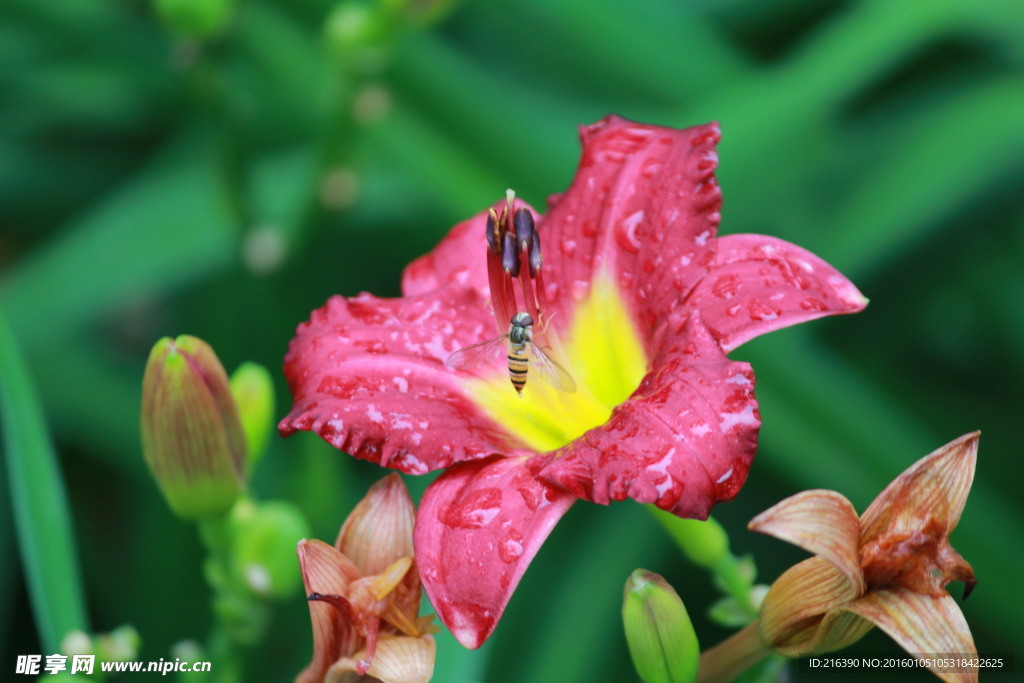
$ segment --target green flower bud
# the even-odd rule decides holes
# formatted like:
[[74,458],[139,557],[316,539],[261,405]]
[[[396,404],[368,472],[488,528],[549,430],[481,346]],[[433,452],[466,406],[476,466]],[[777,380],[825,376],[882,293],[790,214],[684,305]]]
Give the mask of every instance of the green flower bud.
[[622,612],[628,646],[637,673],[645,683],[687,683],[696,679],[700,654],[698,641],[684,605],[674,589],[659,575],[637,568],[626,582]]
[[295,559],[295,546],[299,540],[310,535],[307,523],[300,511],[291,503],[283,501],[270,501],[253,505],[237,506],[232,516],[232,526],[234,531],[233,570],[235,580],[241,582],[255,595],[270,597],[293,597],[301,592],[301,575]]
[[265,453],[266,445],[274,423],[275,399],[273,381],[269,372],[259,364],[248,362],[242,364],[230,377],[230,387],[238,408],[239,414],[246,438],[248,449],[248,464],[250,471]]
[[153,0],[155,10],[161,21],[173,32],[186,37],[197,38],[208,37],[224,29],[234,13],[236,0]]
[[224,515],[244,489],[246,448],[245,436],[225,372],[212,349],[202,340],[184,335],[175,340],[165,338],[156,343],[150,355],[143,382],[141,430],[143,455],[169,506],[181,518],[200,519]]

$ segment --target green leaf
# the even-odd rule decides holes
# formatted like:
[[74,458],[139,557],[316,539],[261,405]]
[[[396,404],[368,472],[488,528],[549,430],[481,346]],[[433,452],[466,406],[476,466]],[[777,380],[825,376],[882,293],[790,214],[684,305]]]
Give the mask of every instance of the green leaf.
[[202,156],[193,138],[172,146],[167,155],[111,197],[60,232],[56,238],[19,264],[0,285],[0,292],[19,339],[29,348],[73,334],[80,326],[148,294],[167,291],[230,263],[233,245],[232,222],[214,167],[201,161]]
[[868,169],[833,218],[830,252],[842,255],[842,266],[856,271],[861,276],[872,273],[888,262],[903,255],[906,248],[930,236],[946,217],[983,198],[993,189],[1005,185],[1010,192],[1021,187],[1019,174],[1015,174],[1024,150],[1024,136],[1020,136],[1020,122],[1024,117],[1024,91],[1018,78],[1009,78],[970,88],[951,101],[921,112],[897,131],[886,132],[891,143],[875,168]]
[[35,390],[5,319],[0,314],[0,418],[3,426],[7,471],[21,556],[35,618],[44,651],[51,653],[59,652],[61,640],[70,630],[87,630],[86,613],[76,551],[63,480]]

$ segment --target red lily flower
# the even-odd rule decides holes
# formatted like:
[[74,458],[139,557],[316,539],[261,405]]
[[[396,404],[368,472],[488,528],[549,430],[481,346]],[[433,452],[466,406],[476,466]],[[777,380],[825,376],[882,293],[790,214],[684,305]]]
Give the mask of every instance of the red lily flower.
[[[309,429],[353,456],[413,474],[448,468],[424,493],[415,535],[416,555],[424,585],[441,619],[466,647],[478,647],[491,633],[528,564],[559,519],[577,498],[604,504],[629,497],[686,517],[705,518],[715,503],[732,498],[742,486],[755,451],[760,422],[750,365],[728,360],[725,353],[765,332],[822,316],[861,310],[867,301],[838,271],[807,251],[769,236],[737,235],[716,238],[721,197],[714,175],[719,130],[716,124],[678,130],[640,124],[612,116],[581,130],[583,152],[576,178],[567,193],[549,199],[550,213],[540,218],[510,197],[494,208],[456,226],[434,251],[409,265],[403,276],[403,298],[333,297],[300,326],[284,362],[295,405],[279,426],[283,435]],[[521,396],[509,383],[510,367],[496,360],[482,369],[454,369],[445,364],[455,350],[495,337],[492,312],[500,334],[509,333],[512,314],[530,314],[534,360],[540,347],[573,377],[576,391],[558,390],[532,374]]]

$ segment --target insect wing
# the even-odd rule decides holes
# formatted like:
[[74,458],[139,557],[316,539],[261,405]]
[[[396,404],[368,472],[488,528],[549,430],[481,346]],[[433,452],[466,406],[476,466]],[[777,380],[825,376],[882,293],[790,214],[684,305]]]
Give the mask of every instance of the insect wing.
[[480,367],[491,363],[507,352],[506,341],[509,335],[502,335],[489,340],[468,346],[456,351],[447,359],[446,364],[450,367],[457,369],[470,369]]
[[537,345],[532,346],[533,365],[539,373],[542,378],[557,389],[567,393],[574,393],[576,389],[576,383],[568,371],[557,362],[551,358],[545,350]]

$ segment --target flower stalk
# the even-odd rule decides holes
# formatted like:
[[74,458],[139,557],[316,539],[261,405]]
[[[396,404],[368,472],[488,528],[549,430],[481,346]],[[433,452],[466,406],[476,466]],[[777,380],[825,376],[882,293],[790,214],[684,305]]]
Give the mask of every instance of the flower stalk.
[[700,654],[697,683],[716,683],[734,680],[742,673],[755,665],[771,654],[771,650],[761,639],[758,619],[755,620],[725,640]]
[[647,508],[667,532],[691,562],[707,569],[741,614],[744,622],[748,623],[757,617],[760,605],[755,596],[754,567],[751,560],[737,557],[730,551],[728,533],[712,516],[706,520],[682,519],[648,504]]

